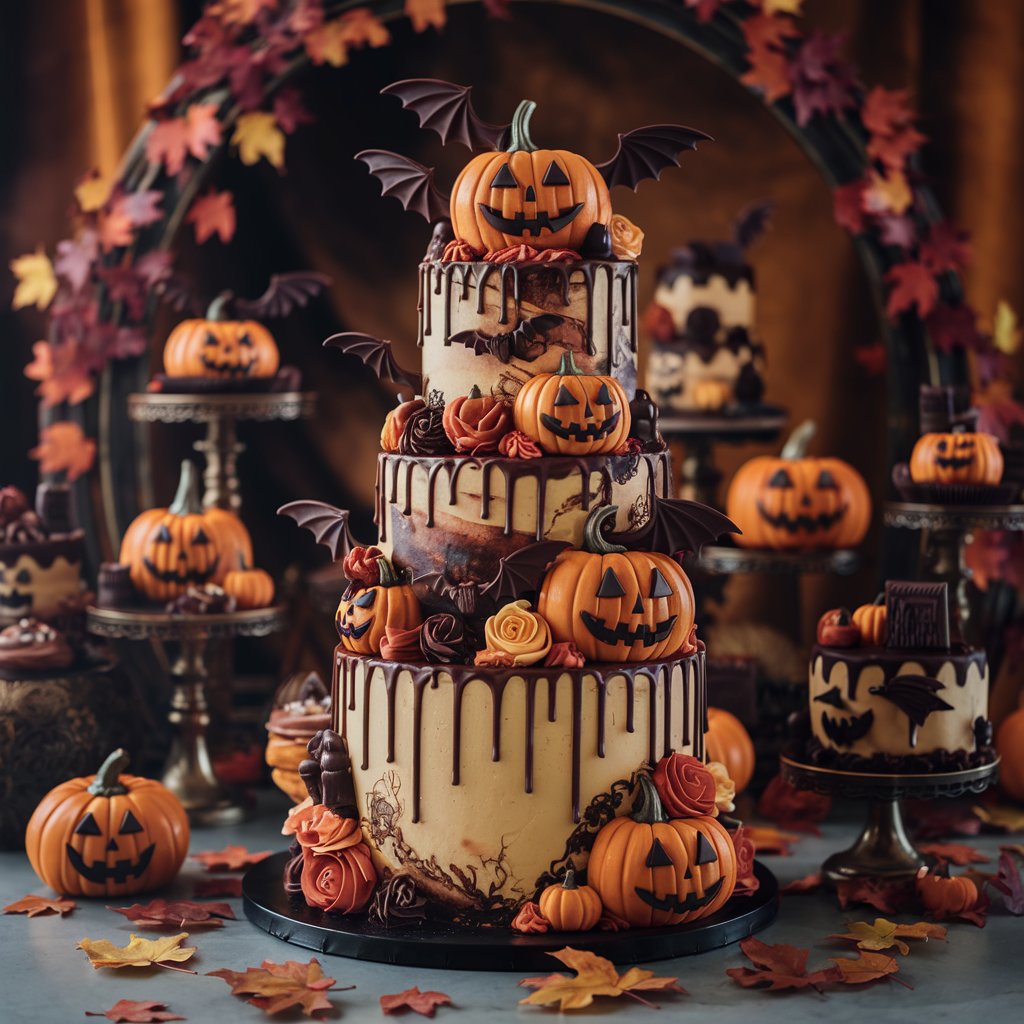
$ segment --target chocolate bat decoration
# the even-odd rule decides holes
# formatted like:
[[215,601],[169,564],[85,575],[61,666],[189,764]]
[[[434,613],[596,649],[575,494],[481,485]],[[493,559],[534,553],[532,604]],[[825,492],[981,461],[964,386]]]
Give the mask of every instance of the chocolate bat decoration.
[[161,300],[172,308],[176,313],[183,313],[190,317],[201,317],[206,308],[190,284],[176,275],[172,275],[154,286],[154,290]]
[[821,720],[823,729],[827,737],[834,743],[840,746],[850,746],[867,735],[873,723],[874,718],[873,711],[869,709],[863,715],[847,717],[829,717],[827,713],[823,711]]
[[890,701],[907,716],[909,728],[909,742],[911,747],[916,747],[917,729],[924,725],[930,714],[935,711],[952,710],[952,706],[938,696],[938,691],[945,689],[944,684],[933,678],[921,675],[900,675],[879,686],[870,687],[869,692]]
[[529,349],[538,344],[546,345],[545,333],[564,322],[564,318],[556,314],[541,314],[520,320],[512,331],[489,335],[478,330],[459,331],[449,339],[451,344],[460,344],[472,349],[476,355],[491,355],[506,364],[513,358],[531,362],[541,354],[543,349],[531,355]]
[[679,166],[679,156],[685,150],[696,150],[698,141],[712,141],[711,137],[702,132],[681,126],[661,124],[644,127],[618,136],[619,146],[615,156],[610,160],[596,166],[609,188],[621,185],[636,191],[640,182],[648,178],[659,179],[662,171],[671,166]]
[[423,78],[398,81],[382,89],[381,94],[398,97],[404,109],[412,110],[422,127],[436,132],[444,145],[454,142],[473,150],[503,150],[508,144],[509,125],[494,125],[484,121],[476,115],[471,102],[472,87],[462,86],[440,80]]
[[649,550],[673,556],[680,552],[698,552],[704,544],[713,543],[726,533],[742,533],[733,522],[715,509],[695,501],[671,499],[654,496],[650,518],[644,526],[634,531],[612,532],[605,536],[611,544],[618,544],[629,550]]
[[775,209],[775,202],[766,200],[751,204],[743,208],[737,216],[733,231],[733,239],[736,245],[745,250],[757,240],[769,226],[771,217]]
[[241,318],[250,319],[280,318],[288,315],[294,308],[306,306],[309,301],[321,293],[330,283],[330,278],[321,272],[299,271],[273,275],[265,292],[256,300],[234,299],[232,305]]
[[397,198],[406,210],[420,214],[430,223],[447,217],[449,213],[449,198],[439,191],[434,183],[434,171],[405,156],[390,151],[369,149],[356,154],[356,159],[365,163],[372,174],[382,183],[382,195]]
[[572,546],[566,541],[541,541],[526,546],[500,559],[498,570],[493,580],[480,588],[480,593],[494,601],[497,606],[539,591],[548,568],[563,550]]
[[[461,615],[471,618],[478,616],[481,611],[481,596],[479,584],[474,581],[465,581],[453,583],[445,572],[433,572],[414,577],[412,581],[413,586],[422,586],[433,595],[451,603]],[[489,608],[493,603],[485,599],[485,606]]]
[[299,526],[310,531],[317,542],[327,547],[335,561],[343,559],[359,543],[350,534],[348,524],[351,512],[320,501],[300,500],[285,504],[277,510],[277,514],[293,519]]
[[398,364],[393,354],[391,341],[356,332],[343,332],[331,336],[323,342],[323,346],[336,348],[345,354],[354,356],[359,359],[375,373],[379,380],[404,385],[413,389],[418,394],[422,385],[422,376],[411,371],[407,371]]

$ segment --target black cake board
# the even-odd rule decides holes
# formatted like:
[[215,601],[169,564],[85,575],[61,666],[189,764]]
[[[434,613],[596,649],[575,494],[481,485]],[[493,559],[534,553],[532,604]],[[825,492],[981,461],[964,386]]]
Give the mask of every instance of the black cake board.
[[351,918],[326,914],[284,894],[282,878],[288,852],[281,852],[251,867],[242,880],[243,909],[250,922],[277,938],[317,952],[363,960],[423,968],[494,971],[551,971],[554,962],[547,954],[568,946],[591,951],[618,964],[644,963],[700,953],[732,944],[766,927],[775,917],[778,904],[778,882],[769,869],[757,861],[754,872],[761,885],[753,895],[734,897],[717,914],[684,925],[662,928],[634,928],[621,931],[554,932],[538,935],[520,935],[503,928],[468,929],[434,922],[386,929],[369,922],[364,915]]

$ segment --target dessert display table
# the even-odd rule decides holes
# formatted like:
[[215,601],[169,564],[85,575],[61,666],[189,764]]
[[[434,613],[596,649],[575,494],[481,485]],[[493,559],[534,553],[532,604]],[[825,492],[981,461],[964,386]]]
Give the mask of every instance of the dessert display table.
[[207,747],[208,712],[207,693],[208,679],[207,658],[209,642],[221,639],[264,636],[284,628],[287,621],[286,606],[278,605],[266,608],[218,614],[172,614],[157,610],[89,608],[87,612],[87,629],[95,635],[120,640],[170,642],[178,644],[177,656],[169,663],[173,690],[168,718],[173,730],[172,744],[161,780],[181,801],[194,825],[230,824],[240,822],[247,809],[233,797],[216,778]]

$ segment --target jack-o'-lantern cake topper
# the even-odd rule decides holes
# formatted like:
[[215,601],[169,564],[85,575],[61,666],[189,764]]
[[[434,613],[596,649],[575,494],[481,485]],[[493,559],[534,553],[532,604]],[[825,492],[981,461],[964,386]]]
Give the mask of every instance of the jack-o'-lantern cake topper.
[[530,120],[537,104],[522,100],[509,126],[486,124],[474,113],[470,99],[471,89],[436,80],[416,79],[394,83],[383,90],[416,114],[421,126],[435,131],[445,144],[451,141],[485,152],[472,158],[459,175],[449,198],[434,185],[434,172],[407,157],[384,150],[366,150],[356,155],[381,182],[383,194],[399,199],[403,206],[434,222],[450,216],[456,239],[481,253],[525,244],[535,250],[582,250],[593,228],[607,228],[612,212],[609,189],[619,184],[634,189],[646,178],[657,179],[666,167],[679,165],[679,154],[710,138],[702,132],[676,125],[653,125],[619,135],[619,149],[611,159],[597,165],[570,150],[538,148],[530,136]]

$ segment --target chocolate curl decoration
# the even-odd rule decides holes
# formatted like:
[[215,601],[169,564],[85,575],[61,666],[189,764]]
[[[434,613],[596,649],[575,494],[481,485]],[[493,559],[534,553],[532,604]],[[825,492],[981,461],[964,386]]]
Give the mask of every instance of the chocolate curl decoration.
[[311,758],[301,761],[297,771],[303,780],[314,803],[319,803],[342,817],[358,818],[350,760],[344,738],[333,730],[327,729],[317,732],[306,746]]

